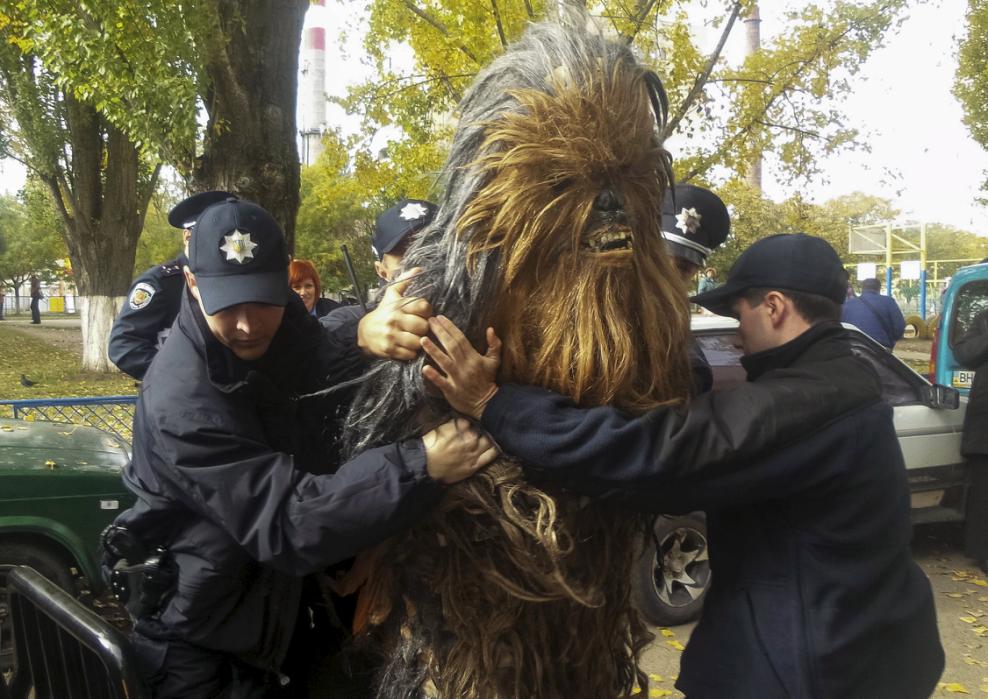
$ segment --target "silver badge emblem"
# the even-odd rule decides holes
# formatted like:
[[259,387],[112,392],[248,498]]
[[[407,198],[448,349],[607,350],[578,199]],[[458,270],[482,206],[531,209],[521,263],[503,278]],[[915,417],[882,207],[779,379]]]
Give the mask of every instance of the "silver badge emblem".
[[427,214],[427,209],[422,204],[416,203],[407,203],[402,209],[399,215],[404,220],[409,221],[421,219],[423,217]]
[[234,230],[232,234],[224,236],[224,244],[219,248],[226,253],[226,260],[243,264],[249,260],[254,258],[253,251],[258,245],[252,241],[249,233],[243,233],[238,230]]

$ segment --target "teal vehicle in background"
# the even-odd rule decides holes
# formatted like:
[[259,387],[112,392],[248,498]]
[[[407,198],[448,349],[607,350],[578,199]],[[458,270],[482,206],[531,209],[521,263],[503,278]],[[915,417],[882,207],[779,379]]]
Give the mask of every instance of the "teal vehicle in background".
[[970,327],[975,317],[983,311],[988,310],[988,263],[984,262],[962,268],[955,273],[943,297],[940,319],[934,334],[930,362],[930,382],[957,388],[964,397],[969,393],[975,372],[959,365],[953,353],[953,348],[957,341]]

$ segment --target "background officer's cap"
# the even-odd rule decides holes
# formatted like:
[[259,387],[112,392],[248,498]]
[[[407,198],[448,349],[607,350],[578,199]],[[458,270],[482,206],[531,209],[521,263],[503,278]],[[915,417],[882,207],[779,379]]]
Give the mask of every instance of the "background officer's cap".
[[391,252],[405,237],[424,228],[432,221],[438,208],[435,204],[424,200],[410,199],[402,199],[398,203],[386,210],[377,217],[372,242],[372,249],[376,259],[381,260],[384,254]]
[[224,191],[206,191],[189,197],[180,202],[169,211],[168,222],[173,227],[183,229],[192,228],[204,210],[213,204],[223,201],[234,195]]
[[708,255],[725,240],[730,230],[730,220],[727,208],[721,199],[711,191],[691,184],[679,184],[674,187],[675,201],[672,190],[667,190],[662,209],[662,233],[670,255],[683,258],[698,266],[703,266]]
[[242,303],[261,303],[282,306],[287,305],[291,292],[288,282],[288,257],[284,236],[280,226],[266,210],[256,204],[232,196],[207,208],[200,216],[190,243],[189,266],[195,277],[206,313],[212,315],[225,308]]
[[830,244],[821,238],[802,234],[780,234],[758,240],[741,254],[730,270],[727,281],[720,287],[693,297],[692,301],[719,315],[732,315],[731,307],[735,299],[746,289],[758,287],[773,289],[799,291],[826,297],[838,304],[845,302],[848,277],[839,256]]

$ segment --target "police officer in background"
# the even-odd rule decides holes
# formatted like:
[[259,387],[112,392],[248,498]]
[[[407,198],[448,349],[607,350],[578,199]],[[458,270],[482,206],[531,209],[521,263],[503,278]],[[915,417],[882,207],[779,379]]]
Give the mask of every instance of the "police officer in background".
[[[376,273],[380,279],[381,285],[374,298],[369,299],[370,305],[375,305],[379,301],[384,302],[384,297],[388,292],[389,285],[397,281],[401,268],[403,256],[417,233],[432,222],[438,207],[429,201],[416,199],[403,199],[380,214],[376,219],[371,248],[375,258],[374,266]],[[351,305],[335,309],[321,318],[321,323],[329,330],[334,330],[342,324],[363,314],[362,308],[358,305]]]
[[[678,184],[671,190],[667,190],[662,210],[662,235],[666,242],[667,251],[671,255],[684,283],[689,286],[697,272],[705,266],[708,255],[723,243],[730,231],[730,220],[727,208],[721,199],[711,191],[691,184]],[[709,391],[713,384],[712,371],[701,349],[694,339],[690,347],[690,359],[695,394]]]
[[704,267],[708,256],[725,241],[730,231],[729,212],[721,199],[710,190],[690,184],[679,184],[667,191],[662,210],[662,235],[666,242],[668,251],[685,281],[688,285],[699,270]]
[[[368,450],[344,465],[333,462],[333,432],[326,424],[339,397],[322,391],[363,368],[354,358],[357,322],[334,334],[325,333],[289,286],[284,235],[270,214],[256,204],[232,198],[207,208],[198,221],[185,272],[187,286],[175,324],[144,380],[135,413],[133,455],[123,480],[138,498],[136,504],[118,517],[104,542],[117,572],[143,565],[151,575],[130,591],[138,669],[156,697],[263,697],[304,695],[307,670],[321,642],[301,601],[303,577],[355,555],[423,517],[441,500],[445,485],[464,479],[494,458],[496,450],[463,420],[438,425],[422,437]],[[115,544],[126,539],[128,551]],[[359,325],[374,321],[371,313]]]
[[192,231],[197,219],[204,209],[233,195],[223,191],[208,191],[187,198],[171,209],[167,219],[171,226],[183,230],[183,253],[176,258],[147,270],[135,280],[124,305],[113,324],[108,345],[108,357],[119,369],[139,380],[143,378],[151,362],[168,333],[178,313],[185,283],[182,268],[187,264],[188,246]]

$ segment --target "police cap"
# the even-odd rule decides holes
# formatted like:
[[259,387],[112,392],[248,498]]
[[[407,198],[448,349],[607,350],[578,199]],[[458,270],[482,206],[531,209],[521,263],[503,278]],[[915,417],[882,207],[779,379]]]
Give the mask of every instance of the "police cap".
[[424,200],[410,199],[402,199],[396,204],[386,210],[377,217],[372,242],[372,249],[377,260],[381,260],[384,254],[391,252],[406,236],[422,229],[432,221],[438,208],[435,204]]
[[671,190],[667,190],[662,209],[662,234],[667,244],[668,252],[673,256],[683,258],[698,266],[705,265],[707,256],[725,240],[730,230],[730,220],[727,208],[721,199],[710,190],[690,184],[678,184]]
[[287,305],[291,292],[288,281],[289,258],[283,233],[279,225],[265,209],[251,202],[230,197],[207,208],[200,217],[190,243],[189,266],[195,277],[205,311],[210,315],[234,305],[245,303],[262,303],[282,306]]
[[178,203],[169,211],[168,222],[173,227],[183,229],[192,228],[203,211],[211,205],[222,201],[234,195],[224,191],[206,191],[191,196]]

